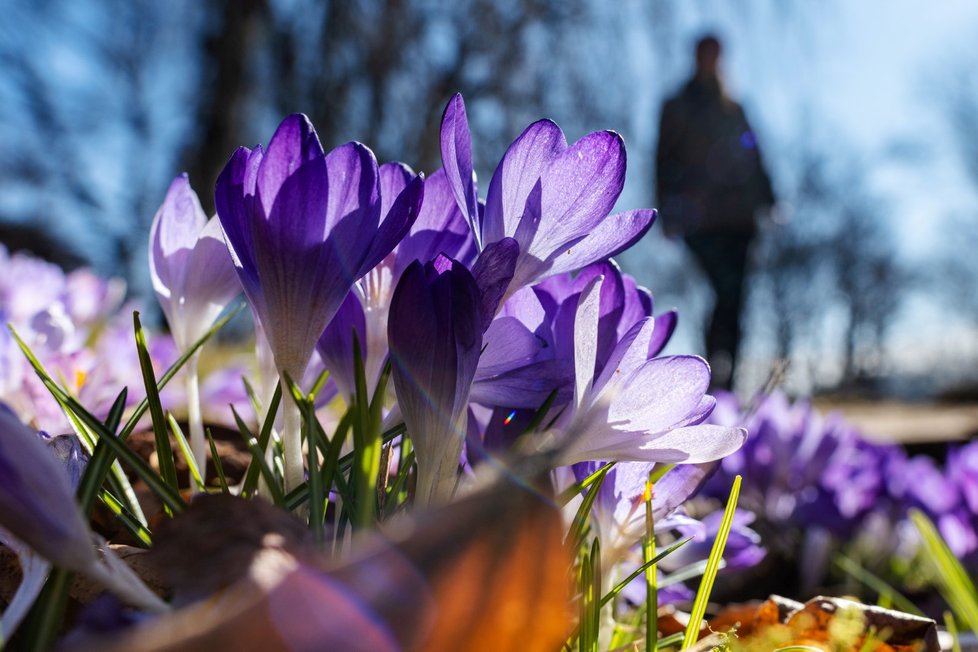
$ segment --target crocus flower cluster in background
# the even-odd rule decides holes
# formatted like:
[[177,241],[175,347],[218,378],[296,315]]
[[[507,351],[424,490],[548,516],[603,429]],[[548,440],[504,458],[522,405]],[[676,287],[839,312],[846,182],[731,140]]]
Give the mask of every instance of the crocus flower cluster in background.
[[813,585],[824,580],[831,551],[845,549],[853,554],[868,553],[872,558],[864,561],[879,564],[894,555],[911,556],[918,551],[918,535],[907,519],[909,509],[920,509],[935,523],[951,550],[973,572],[978,572],[978,441],[950,447],[944,465],[925,455],[908,456],[901,446],[874,442],[837,414],[823,416],[807,400],[790,401],[784,394],[777,392],[756,399],[756,406],[745,420],[746,407],[732,394],[721,394],[710,421],[727,425],[742,424],[751,433],[743,447],[720,462],[718,470],[706,484],[702,495],[724,498],[731,479],[738,474],[745,478],[740,504],[764,522],[768,546],[788,545],[804,554],[805,581]]
[[[70,425],[57,403],[38,379],[18,347],[7,324],[27,343],[52,375],[56,377],[94,413],[104,418],[121,388],[130,387],[129,405],[140,400],[141,377],[138,362],[134,357],[119,355],[120,351],[133,351],[132,304],[123,304],[126,284],[120,279],[102,279],[86,268],[66,273],[57,266],[24,253],[9,253],[0,246],[0,317],[5,325],[0,331],[0,397],[21,419],[38,429],[54,433],[70,432]],[[176,358],[171,338],[161,336],[153,339],[151,355],[162,369]],[[171,398],[180,401],[180,395]]]

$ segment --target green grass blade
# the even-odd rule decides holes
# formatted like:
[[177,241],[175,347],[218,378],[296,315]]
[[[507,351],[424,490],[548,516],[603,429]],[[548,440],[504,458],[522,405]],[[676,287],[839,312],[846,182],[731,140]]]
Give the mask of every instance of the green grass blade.
[[946,610],[943,613],[943,619],[946,629],[952,640],[952,648],[951,652],[962,652],[956,623],[952,613]]
[[324,525],[328,494],[324,486],[319,460],[320,446],[326,446],[326,441],[319,441],[324,437],[315,415],[315,407],[312,399],[305,399],[300,396],[298,404],[300,409],[307,446],[309,484],[309,526],[317,544],[322,544],[324,540]]
[[[160,392],[183,367],[192,356],[215,334],[245,308],[247,304],[242,300],[222,317],[214,323],[212,327],[172,364],[157,382],[157,387]],[[119,438],[125,442],[149,407],[148,399],[144,398],[136,407],[119,434]]]
[[405,486],[415,459],[415,452],[411,450],[399,460],[398,472],[388,491],[388,498],[385,504],[384,517],[390,516],[399,505],[398,499]]
[[590,556],[590,565],[592,574],[588,599],[591,624],[590,628],[593,634],[593,642],[591,648],[591,652],[598,652],[598,647],[600,636],[600,601],[599,597],[602,584],[602,571],[600,547],[600,540],[596,536],[593,541]]
[[684,633],[683,643],[681,649],[689,649],[697,640],[708,602],[722,558],[727,539],[732,526],[738,500],[742,478],[738,474],[734,480],[723,517],[699,588],[695,597],[688,624]]
[[278,479],[266,462],[264,450],[240,416],[232,404],[231,409],[240,434],[252,457],[251,466],[255,466],[264,478],[274,504],[284,506],[284,496]]
[[204,480],[196,463],[195,457],[191,451],[189,444],[183,432],[172,413],[167,413],[167,419],[168,423],[177,443],[182,455],[187,463],[191,478],[198,492],[205,492],[206,488]]
[[841,570],[874,591],[880,596],[887,595],[892,601],[894,606],[907,613],[923,616],[924,614],[918,609],[916,605],[884,580],[866,569],[860,564],[840,552],[834,558],[835,565]]
[[[109,467],[110,471],[108,475],[100,474],[99,477],[103,478],[103,483],[107,480],[111,491],[125,499],[127,507],[144,526],[147,522],[134,490],[129,480],[121,466],[117,461],[112,461]],[[67,405],[58,401],[83,447],[87,449],[91,460],[93,460],[98,438]],[[108,425],[112,415],[105,421]],[[108,432],[115,432],[107,427]]]
[[[309,491],[308,482],[303,482],[287,494],[286,499],[286,503],[287,509],[293,510],[308,500]],[[380,439],[382,445],[387,443],[406,432],[406,426],[402,423],[384,432]],[[349,453],[340,457],[337,463],[337,468],[343,472],[347,471],[353,466],[355,453]],[[350,418],[352,423],[353,416],[351,413]]]
[[376,521],[376,489],[380,468],[380,461],[383,445],[373,419],[371,397],[368,392],[361,346],[356,331],[353,335],[354,372],[355,384],[353,434],[355,461],[354,467],[355,491],[354,495],[357,507],[355,514],[354,525],[358,528],[370,527]]
[[535,413],[529,424],[527,425],[522,434],[526,435],[537,430],[552,407],[558,395],[558,392],[555,388],[547,397]]
[[[660,589],[687,581],[703,575],[707,568],[708,560],[701,560],[683,567],[663,577],[658,583]],[[726,562],[721,562],[720,567],[721,571],[726,566]]]
[[73,573],[60,568],[54,567],[44,586],[42,591],[31,612],[30,619],[28,623],[28,641],[27,649],[33,652],[47,652],[54,648],[55,640],[61,629],[67,608],[69,588],[73,580]]
[[[265,451],[268,447],[275,419],[282,396],[282,387],[280,381],[276,386],[271,399],[258,437],[257,444],[260,450]],[[260,467],[253,463],[247,469],[242,485],[241,496],[247,498],[252,497],[257,487],[260,471]],[[264,463],[264,455],[262,459]]]
[[153,369],[145,335],[140,322],[138,311],[134,311],[133,316],[137,352],[147,397],[156,446],[157,457],[160,470],[160,475],[167,484],[179,492],[179,485],[176,473],[174,457],[167,430],[167,424],[159,394],[159,390]]
[[571,550],[577,550],[582,544],[591,510],[596,498],[607,475],[608,469],[599,470],[600,475],[596,478],[584,496],[570,527],[565,541]]
[[118,430],[125,407],[128,396],[128,387],[123,387],[110,409],[105,422],[105,426],[107,430],[114,433]]
[[603,478],[604,474],[616,465],[617,462],[612,461],[605,464],[583,480],[574,484],[570,487],[560,493],[556,500],[557,504],[562,507],[569,503],[573,498],[589,487],[600,478]]
[[152,546],[152,536],[150,531],[132,515],[132,514],[114,495],[107,491],[103,490],[99,492],[99,500],[107,507],[129,532],[132,536],[142,543],[147,548]]
[[672,647],[681,644],[684,635],[681,631],[676,633],[668,636],[658,641],[658,646],[665,648]]
[[653,473],[647,482],[644,498],[644,502],[646,517],[646,531],[643,543],[643,556],[646,567],[646,652],[658,652],[658,601],[657,568],[653,560],[656,543],[654,525],[654,516],[652,506]]
[[[160,476],[141,458],[125,444],[121,432],[118,438],[114,433],[109,432],[100,420],[89,412],[72,396],[63,390],[51,377],[12,327],[10,327],[12,334],[44,385],[65,410],[69,410],[102,441],[145,482],[167,508],[175,512],[181,511],[186,505],[177,491],[161,480]],[[79,500],[84,512],[88,513],[97,497],[98,490],[101,486],[110,467],[111,462],[104,454],[101,459],[93,457],[88,466],[82,482],[79,486]],[[92,477],[90,481],[85,481],[86,476]]]
[[693,538],[687,538],[674,543],[664,550],[643,563],[612,589],[608,593],[604,595],[601,601],[601,606],[605,605],[614,598],[630,583],[644,573],[647,569],[663,560],[670,554],[689,542]]
[[579,642],[578,649],[582,652],[591,650],[593,646],[592,641],[596,642],[596,638],[592,630],[592,620],[590,616],[590,604],[594,592],[591,586],[592,577],[591,560],[590,555],[585,554],[580,565],[580,589]]
[[205,434],[208,440],[213,462],[215,467],[222,493],[229,494],[230,492],[223,465],[217,450],[216,444],[210,428],[205,428]]
[[978,593],[974,584],[961,564],[955,557],[930,519],[919,509],[910,509],[909,516],[920,533],[925,552],[924,557],[930,564],[936,576],[938,589],[954,613],[969,629],[978,635]]

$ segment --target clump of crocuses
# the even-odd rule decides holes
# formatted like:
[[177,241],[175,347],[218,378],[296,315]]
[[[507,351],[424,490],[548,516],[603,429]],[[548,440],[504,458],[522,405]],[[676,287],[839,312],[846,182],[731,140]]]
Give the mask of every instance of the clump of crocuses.
[[[612,213],[625,181],[626,161],[623,139],[613,131],[594,132],[569,145],[558,125],[546,119],[532,124],[506,149],[481,198],[472,164],[473,145],[463,100],[456,95],[444,111],[440,135],[443,167],[425,175],[398,161],[379,164],[369,147],[354,141],[326,151],[305,115],[287,116],[264,147],[240,148],[231,155],[214,189],[217,216],[208,220],[186,176],[175,178],[153,223],[149,263],[155,290],[181,357],[166,373],[141,366],[141,376],[151,390],[185,368],[190,439],[186,454],[198,492],[264,499],[304,519],[310,543],[290,530],[293,524],[256,539],[259,550],[244,573],[264,591],[299,599],[276,582],[330,559],[332,576],[302,575],[303,591],[328,592],[350,557],[367,582],[372,557],[357,557],[379,547],[375,526],[462,504],[495,476],[529,490],[551,519],[577,504],[594,505],[569,526],[592,568],[625,562],[642,542],[655,548],[654,532],[705,529],[677,509],[704,483],[711,463],[739,449],[747,433],[738,424],[708,422],[717,401],[707,394],[711,369],[701,357],[661,354],[676,325],[675,311],[654,312],[653,297],[610,259],[645,235],[656,217],[653,209]],[[92,483],[109,482],[100,497],[143,545],[152,546],[156,521],[142,513],[126,476],[102,457],[109,448],[158,496],[164,520],[187,510],[182,486],[170,469],[184,445],[181,427],[150,390],[146,403],[126,412],[124,399],[105,414],[91,415],[40,368],[36,369],[76,428],[100,442],[78,490],[90,499]],[[260,367],[273,368],[277,379],[227,378],[249,389],[254,414],[233,413],[251,464],[229,483],[218,459],[210,476],[207,461],[215,449],[200,415],[196,373],[201,348],[239,290],[251,308]],[[64,483],[33,497],[28,510],[53,515],[27,528],[17,497],[30,487],[0,483],[0,523],[51,563],[87,573],[93,567],[90,534]],[[10,418],[0,429],[0,462],[15,468],[55,465],[34,434]],[[121,447],[144,413],[151,414],[157,457],[141,462]],[[621,572],[589,578],[600,598]],[[159,607],[137,592],[116,591],[131,605]],[[565,565],[558,563],[557,594],[566,591]],[[594,598],[587,609],[609,614]],[[404,543],[403,556],[418,550]]]

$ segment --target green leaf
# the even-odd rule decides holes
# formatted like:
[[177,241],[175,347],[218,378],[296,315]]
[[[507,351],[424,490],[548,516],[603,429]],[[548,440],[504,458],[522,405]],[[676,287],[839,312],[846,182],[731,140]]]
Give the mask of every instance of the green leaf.
[[353,405],[354,417],[353,422],[354,460],[354,495],[357,507],[354,524],[358,528],[365,528],[373,525],[376,519],[376,490],[380,468],[380,461],[383,444],[379,432],[379,419],[375,419],[371,397],[368,393],[362,351],[355,329],[353,335],[355,390]]
[[[13,328],[8,325],[15,339],[44,385],[65,410],[69,410],[103,442],[145,482],[167,508],[175,512],[183,510],[185,504],[178,492],[161,480],[160,476],[141,458],[125,444],[121,432],[118,438],[112,433],[108,431],[103,423],[89,412],[72,396],[57,385]],[[78,493],[84,513],[88,513],[94,504],[97,494],[111,463],[104,454],[101,459],[94,455],[80,484]],[[87,475],[92,480],[86,480]]]
[[601,601],[601,606],[605,605],[619,594],[628,584],[636,579],[647,569],[661,561],[667,556],[692,540],[692,537],[676,542],[641,565],[620,582],[604,596]]
[[210,428],[206,428],[205,432],[211,452],[212,458],[218,477],[220,486],[223,493],[229,494],[230,492],[222,462],[218,453],[217,447],[212,434]]
[[73,580],[74,574],[61,568],[55,567],[49,576],[31,612],[27,636],[29,640],[28,649],[32,652],[47,652],[54,647],[55,640],[61,630],[67,606],[69,588]]
[[[308,482],[303,482],[286,495],[286,509],[293,510],[308,500],[309,491]],[[403,423],[395,426],[384,432],[381,438],[381,443],[385,444],[407,431]],[[352,467],[354,460],[355,453],[350,453],[340,457],[337,464],[337,468],[342,471],[347,471]],[[350,503],[354,502],[351,495]],[[353,417],[351,413],[350,417],[351,421]],[[335,434],[334,438],[331,442],[335,440]],[[341,477],[337,474],[337,478]],[[341,488],[337,486],[338,490]]]
[[697,640],[709,598],[718,572],[729,533],[732,526],[742,479],[738,474],[734,480],[733,484],[719,529],[707,563],[706,570],[694,600],[690,615],[690,619],[685,630],[681,649],[689,649]]
[[[158,391],[162,391],[169,382],[182,368],[193,355],[216,333],[248,305],[243,301],[240,302],[215,323],[212,327],[172,364],[160,378],[157,384]],[[148,399],[143,399],[136,407],[119,434],[119,438],[125,442],[149,407]]]
[[167,418],[168,422],[183,456],[187,463],[191,478],[195,485],[198,492],[202,492],[206,491],[206,486],[197,465],[195,457],[190,449],[189,443],[172,413],[168,413]]
[[881,578],[866,569],[860,564],[843,554],[839,552],[833,559],[836,566],[869,588],[877,592],[879,596],[888,596],[896,607],[907,613],[923,616],[924,614],[918,609],[914,603]]
[[939,590],[957,618],[978,635],[978,591],[968,574],[949,548],[932,522],[923,512],[917,509],[911,509],[908,514],[921,535],[925,553],[924,557],[935,574]]
[[[272,502],[279,506],[284,506],[284,496],[278,480],[272,470],[268,465],[265,459],[265,449],[260,444],[259,440],[255,438],[232,404],[231,410],[241,437],[252,456],[249,472],[252,467],[256,467],[263,477],[271,495]],[[245,497],[252,497],[250,493]]]
[[152,547],[152,536],[150,531],[113,495],[107,491],[103,490],[99,492],[99,500],[110,510],[129,532],[132,536],[142,543],[146,547]]
[[[281,381],[276,386],[269,404],[257,441],[258,448],[264,452],[268,446],[275,419],[282,396]],[[248,466],[242,485],[241,496],[245,498],[252,497],[257,487],[259,475],[261,471],[260,467],[254,463]],[[261,460],[264,464],[264,454]]]
[[165,415],[163,411],[158,388],[144,332],[141,326],[138,311],[134,311],[133,315],[135,335],[138,357],[146,391],[156,446],[157,456],[161,478],[175,490],[179,492],[179,485],[177,477],[174,458],[170,443]]
[[398,498],[405,486],[415,459],[415,452],[411,450],[399,460],[398,472],[388,491],[388,499],[385,504],[384,516],[387,517],[391,515],[398,506]]
[[536,411],[530,422],[521,434],[525,435],[533,432],[538,429],[546,415],[552,407],[558,395],[558,390],[554,389]]
[[585,495],[576,513],[568,532],[565,542],[571,550],[577,550],[582,544],[590,514],[592,507],[610,468],[611,467],[603,467],[597,472],[599,473]]
[[576,496],[591,485],[600,478],[603,478],[606,473],[618,463],[613,461],[605,464],[583,480],[574,484],[559,494],[556,499],[557,504],[562,507],[566,505]]

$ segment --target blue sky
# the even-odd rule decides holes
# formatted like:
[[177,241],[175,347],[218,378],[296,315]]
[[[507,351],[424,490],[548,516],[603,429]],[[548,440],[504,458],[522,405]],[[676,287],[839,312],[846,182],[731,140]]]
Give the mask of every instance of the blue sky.
[[[673,61],[635,95],[639,118],[629,139],[629,177],[621,205],[630,208],[648,202],[651,152],[662,94],[672,92],[688,76],[690,65],[683,55],[702,31],[716,31],[725,40],[725,77],[732,95],[742,101],[758,132],[776,184],[783,184],[800,133],[809,128],[820,144],[838,142],[839,155],[862,161],[870,188],[889,209],[887,217],[901,259],[918,268],[930,267],[941,254],[941,238],[947,237],[944,221],[950,214],[978,215],[978,194],[963,174],[953,135],[942,112],[942,95],[956,78],[955,68],[977,61],[978,3],[961,0],[925,3],[904,0],[796,2],[722,2],[664,2],[672,26],[652,42],[648,31],[636,25],[628,38],[635,57],[631,64],[640,70],[650,61]],[[940,309],[933,298],[919,292],[909,299],[891,336],[890,350],[906,369],[927,368],[948,352],[946,342],[974,335],[973,325],[949,315],[940,319],[920,319]],[[709,299],[687,286],[663,289],[656,279],[657,269],[683,265],[681,250],[653,236],[622,258],[623,265],[669,303],[680,307],[681,325],[673,347],[675,351],[699,348],[699,324]],[[669,51],[673,57],[656,56]]]

